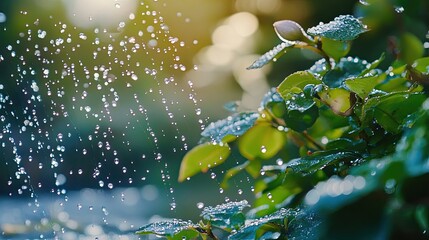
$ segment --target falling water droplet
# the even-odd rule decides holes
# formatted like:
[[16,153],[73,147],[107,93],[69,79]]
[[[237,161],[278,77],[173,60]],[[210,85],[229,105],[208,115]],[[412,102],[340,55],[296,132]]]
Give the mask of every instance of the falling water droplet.
[[204,207],[204,203],[202,202],[198,202],[197,204],[197,208],[200,209],[202,209]]
[[394,8],[396,13],[403,13],[405,9],[403,8],[405,7],[399,6],[398,6]]

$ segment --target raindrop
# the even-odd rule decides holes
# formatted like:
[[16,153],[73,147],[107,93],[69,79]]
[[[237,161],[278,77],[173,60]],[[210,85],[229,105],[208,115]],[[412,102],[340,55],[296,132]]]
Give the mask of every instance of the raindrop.
[[200,209],[204,208],[204,203],[202,202],[198,202],[197,204],[197,208]]
[[367,6],[371,5],[365,0],[359,0],[359,3],[363,5]]
[[398,6],[394,8],[396,13],[403,13],[405,9],[403,8],[405,7],[399,6]]
[[0,12],[0,23],[6,22],[6,15],[2,12]]

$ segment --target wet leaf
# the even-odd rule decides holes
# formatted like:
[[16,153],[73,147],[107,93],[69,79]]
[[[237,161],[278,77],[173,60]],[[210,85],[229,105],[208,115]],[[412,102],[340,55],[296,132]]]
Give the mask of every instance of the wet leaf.
[[240,136],[253,126],[255,122],[258,118],[259,114],[255,112],[250,112],[246,113],[241,113],[230,116],[228,118],[211,123],[205,129],[201,134],[204,137],[202,143],[205,140],[217,142],[221,142],[224,141],[226,136],[231,135],[236,137]]
[[376,75],[375,76],[371,76],[355,78],[345,80],[345,86],[351,91],[357,94],[361,99],[365,99],[368,95],[375,87],[379,81],[380,77],[380,76]]
[[393,93],[382,96],[372,98],[365,103],[363,107],[363,114],[362,121],[365,122],[371,121],[371,118],[374,117],[378,124],[379,124],[386,130],[392,133],[398,133],[402,129],[403,125],[403,121],[405,117],[417,111],[425,99],[425,97],[423,94],[419,93],[399,92],[401,93]]
[[268,159],[272,157],[277,154],[280,149],[284,146],[285,142],[285,132],[281,131],[274,127],[268,123],[262,122],[249,129],[239,140],[238,145],[240,153],[245,157],[250,160],[259,159]]
[[347,55],[350,50],[351,46],[351,45],[350,41],[333,40],[333,39],[322,37],[322,49],[326,54],[332,58],[337,61],[341,58]]
[[293,93],[297,93],[302,92],[302,91],[306,85],[311,84],[320,84],[321,82],[320,80],[316,78],[313,74],[308,71],[299,71],[290,75],[283,80],[277,88],[277,90],[282,97],[286,100],[289,99],[291,94]]
[[[283,208],[274,213],[261,218],[250,220],[241,228],[235,233],[230,235],[227,240],[236,240],[251,239],[255,239],[257,230],[267,224],[272,224],[279,232],[283,228],[285,228],[285,222],[292,221],[296,216],[298,214],[297,211],[290,209],[285,209]],[[269,229],[274,229],[272,228],[266,228]]]
[[420,58],[414,61],[412,65],[412,67],[416,69],[418,71],[424,73],[429,73],[429,57],[424,57],[426,58]]
[[140,235],[153,234],[160,236],[168,237],[172,237],[176,235],[182,235],[189,238],[189,239],[197,237],[199,234],[196,229],[198,226],[189,221],[185,221],[177,219],[172,219],[170,220],[161,221],[148,224],[140,228],[136,233]]
[[238,202],[230,202],[212,207],[205,207],[201,214],[204,220],[210,220],[211,225],[225,229],[236,229],[243,225],[245,220],[244,214],[242,213],[243,209],[250,206],[246,200]]
[[385,53],[382,53],[378,59],[374,60],[371,64],[367,65],[366,64],[366,69],[361,72],[359,76],[364,76],[371,71],[377,68],[379,64],[383,61],[385,57]]
[[319,96],[321,101],[331,108],[334,113],[343,116],[349,116],[353,111],[353,107],[356,102],[356,98],[353,93],[350,92],[344,89],[339,88],[335,88],[333,89],[326,89],[318,93]]
[[285,53],[285,49],[293,47],[295,44],[295,42],[287,41],[288,42],[283,42],[275,47],[271,50],[267,52],[258,59],[250,66],[246,69],[257,69],[262,67],[267,64],[272,60],[274,61],[278,58]]
[[309,72],[316,76],[322,76],[330,69],[327,67],[327,63],[325,59],[324,58],[317,61],[309,68],[308,72]]
[[320,235],[322,219],[315,213],[309,210],[301,210],[298,214],[288,225],[288,240],[297,240],[301,239],[312,240],[316,240],[320,239]]
[[315,122],[319,116],[319,111],[312,97],[308,97],[302,93],[300,94],[294,94],[290,99],[286,101],[286,107],[287,111],[283,118],[285,121],[287,127],[292,129],[296,131],[303,131],[311,127]]
[[191,177],[200,172],[205,172],[209,169],[219,165],[223,163],[227,159],[230,154],[231,150],[227,144],[219,144],[205,143],[195,147],[186,154],[183,159],[181,163],[178,180],[181,182],[185,180],[189,177]]
[[350,15],[340,15],[330,22],[326,24],[322,23],[317,26],[311,28],[307,30],[308,34],[314,36],[320,36],[334,40],[343,41],[347,41],[352,40],[356,38],[361,34],[367,31],[365,26],[356,18]]
[[346,79],[355,78],[362,74],[367,68],[367,62],[358,58],[353,58],[350,57],[346,58],[341,58],[339,62],[335,66],[332,70],[328,71],[323,77],[322,81],[329,87],[334,88],[341,87]]
[[281,40],[286,42],[289,41],[296,41],[309,42],[311,41],[311,37],[307,35],[307,34],[301,26],[297,23],[293,21],[289,20],[283,20],[281,21],[275,22],[273,25],[276,33]]
[[339,163],[340,162],[346,162],[355,160],[361,158],[361,156],[354,152],[339,152],[335,150],[327,151],[319,152],[315,153],[310,156],[302,158],[295,159],[290,161],[282,167],[285,168],[290,168],[294,171],[306,175],[312,174],[319,170],[321,170],[330,165]]
[[269,103],[274,102],[282,102],[284,101],[280,94],[277,92],[276,88],[272,88],[269,92],[265,94],[260,104],[261,109],[262,108],[265,108]]

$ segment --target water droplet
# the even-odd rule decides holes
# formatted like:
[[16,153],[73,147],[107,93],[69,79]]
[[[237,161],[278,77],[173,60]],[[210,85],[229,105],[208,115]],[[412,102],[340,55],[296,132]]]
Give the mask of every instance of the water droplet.
[[371,5],[365,0],[359,0],[359,3],[363,5],[367,6]]
[[121,7],[119,3],[115,3],[115,7],[118,8],[120,8]]
[[202,209],[204,207],[204,203],[200,202],[197,203],[197,208],[200,209]]
[[266,153],[267,151],[266,147],[265,146],[261,146],[261,153]]
[[6,18],[7,20],[6,16],[3,12],[0,12],[0,23],[6,22]]
[[405,9],[403,8],[405,7],[399,6],[398,6],[394,8],[396,13],[403,13]]

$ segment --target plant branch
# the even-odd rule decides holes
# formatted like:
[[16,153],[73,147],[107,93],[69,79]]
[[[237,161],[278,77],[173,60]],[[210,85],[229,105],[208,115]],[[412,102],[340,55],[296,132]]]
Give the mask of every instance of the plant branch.
[[323,150],[325,149],[324,146],[323,146],[317,142],[310,136],[306,130],[302,132],[302,134],[305,138],[308,141],[312,144],[319,150]]

